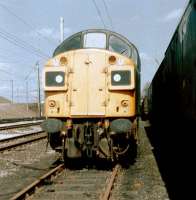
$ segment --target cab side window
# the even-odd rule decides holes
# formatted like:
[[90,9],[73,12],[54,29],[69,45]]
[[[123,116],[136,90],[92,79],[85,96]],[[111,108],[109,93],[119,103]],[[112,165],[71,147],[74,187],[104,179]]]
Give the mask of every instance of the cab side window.
[[66,51],[75,49],[79,49],[81,45],[81,37],[79,34],[77,37],[76,35],[73,39],[72,37],[69,41],[68,40],[64,46],[64,50]]
[[109,50],[115,52],[116,52],[125,56],[130,57],[131,55],[131,50],[129,46],[122,40],[115,36],[111,35],[109,39]]
[[78,35],[77,35],[73,37],[68,40],[66,40],[55,50],[54,55],[55,56],[59,54],[70,50],[79,49],[81,48],[81,34],[80,34]]
[[132,49],[132,58],[136,65],[138,65],[138,54],[136,50],[134,49]]

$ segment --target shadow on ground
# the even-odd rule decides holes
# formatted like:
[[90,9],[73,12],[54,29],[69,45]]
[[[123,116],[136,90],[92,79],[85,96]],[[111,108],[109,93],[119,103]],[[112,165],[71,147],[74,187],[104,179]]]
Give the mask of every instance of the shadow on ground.
[[177,121],[171,120],[173,121],[160,123],[156,122],[154,126],[150,126],[145,128],[148,136],[154,149],[153,151],[161,173],[163,179],[166,184],[167,189],[171,200],[182,199],[182,196],[187,197],[184,199],[191,199],[195,196],[194,189],[192,189],[193,185],[192,181],[194,181],[193,176],[195,172],[193,165],[195,158],[194,152],[195,142],[194,135],[196,132],[196,126],[193,122]]

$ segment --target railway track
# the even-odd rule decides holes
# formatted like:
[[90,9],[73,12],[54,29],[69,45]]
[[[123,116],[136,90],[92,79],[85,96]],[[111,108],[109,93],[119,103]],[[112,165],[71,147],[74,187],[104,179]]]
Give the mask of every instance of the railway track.
[[0,124],[0,131],[5,130],[17,128],[27,127],[30,126],[39,125],[44,121],[42,120],[38,120],[34,121],[24,121],[9,123]]
[[0,119],[0,124],[11,123],[13,123],[25,121],[31,121],[42,120],[45,118],[43,117],[30,117],[26,118],[12,118],[4,119]]
[[35,131],[37,132],[33,132],[26,134],[20,135],[13,137],[0,140],[0,152],[7,150],[9,150],[16,147],[33,142],[43,139],[47,137],[47,134],[45,132],[41,131]]
[[[134,199],[169,200],[165,185],[161,178],[160,174],[151,150],[152,148],[148,141],[147,137],[144,134],[144,129],[141,129],[141,136],[139,153],[136,162],[129,168],[123,169],[119,166],[115,166],[114,170],[108,170],[108,162],[107,165],[107,170],[95,169],[86,169],[78,170],[78,166],[75,170],[66,169],[62,163],[56,168],[53,167],[60,163],[58,162],[51,165],[56,158],[57,154],[52,158],[52,162],[49,161],[50,157],[49,153],[45,159],[40,158],[40,162],[36,163],[30,162],[30,165],[20,168],[15,175],[9,179],[9,177],[2,178],[1,185],[0,199],[18,199],[45,200],[56,199],[91,200],[95,199],[104,200],[108,199],[113,200],[121,199],[123,200]],[[41,145],[33,148],[32,155],[36,149],[37,150],[41,148],[45,153],[45,148],[43,148],[45,141],[40,141]],[[1,154],[5,156],[2,158],[7,158],[7,154]],[[99,166],[103,166],[103,163],[99,163]],[[18,150],[17,154],[22,155]],[[12,155],[12,152],[6,152]],[[28,147],[27,151],[31,152]],[[34,179],[39,176],[41,178]],[[7,167],[6,162],[4,167]],[[50,170],[52,166],[54,169]],[[39,153],[34,154],[38,155]]]
[[120,169],[120,165],[116,165],[112,171],[102,170],[89,169],[81,170],[71,170],[65,169],[63,164],[60,165],[50,171],[41,177],[36,180],[11,198],[11,200],[28,199],[69,199],[75,199],[80,200],[85,199],[85,200],[89,199],[91,200],[95,199],[104,200],[108,200],[113,186],[118,173]]

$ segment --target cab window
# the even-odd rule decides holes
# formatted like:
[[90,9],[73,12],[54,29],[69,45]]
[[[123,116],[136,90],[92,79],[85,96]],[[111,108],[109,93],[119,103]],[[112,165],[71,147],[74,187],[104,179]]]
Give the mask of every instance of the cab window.
[[137,66],[138,63],[138,54],[136,50],[134,49],[132,49],[132,58]]
[[106,34],[104,33],[88,33],[84,35],[84,42],[83,47],[86,48],[100,48],[105,49],[106,47]]
[[117,37],[112,35],[111,37],[110,35],[109,42],[109,50],[115,52],[116,52],[125,56],[130,57],[131,55],[131,49],[128,45],[127,43],[126,43],[122,40]]
[[56,55],[67,51],[81,48],[81,34],[77,35],[73,37],[68,40],[66,40],[55,50],[54,55],[54,56]]

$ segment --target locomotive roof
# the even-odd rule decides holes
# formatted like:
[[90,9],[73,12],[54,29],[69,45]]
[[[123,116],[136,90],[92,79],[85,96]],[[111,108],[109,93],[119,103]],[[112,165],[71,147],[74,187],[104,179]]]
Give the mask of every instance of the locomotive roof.
[[[67,51],[69,50],[65,50],[65,46],[68,42],[69,41],[73,38],[80,35],[81,37],[80,46],[79,46],[73,49],[79,49],[86,48],[84,47],[83,47],[82,43],[84,35],[84,34],[89,33],[105,33],[107,37],[107,41],[109,37],[110,35],[115,36],[127,44],[128,46],[136,51],[139,60],[139,54],[137,49],[134,44],[129,41],[128,39],[121,35],[115,32],[105,29],[89,29],[87,30],[81,31],[72,35],[63,41],[55,50],[53,54],[53,56],[55,56],[63,52]],[[105,49],[108,49],[108,41],[107,44],[107,45]],[[72,49],[68,49],[71,50],[73,50]]]

